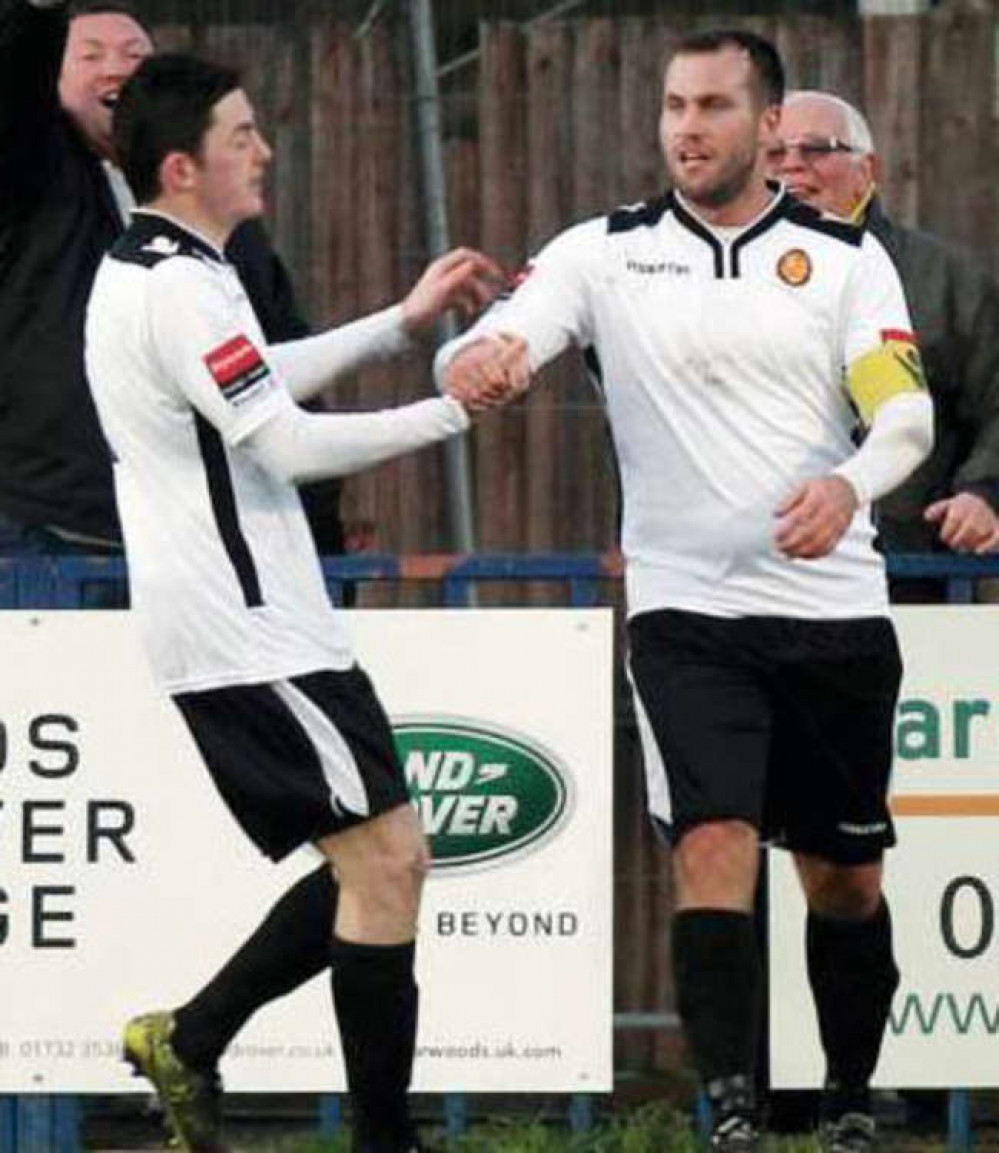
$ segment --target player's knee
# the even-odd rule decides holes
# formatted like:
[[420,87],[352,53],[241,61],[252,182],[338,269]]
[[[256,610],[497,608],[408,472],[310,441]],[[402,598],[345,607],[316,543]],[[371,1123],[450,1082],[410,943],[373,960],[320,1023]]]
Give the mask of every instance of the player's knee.
[[366,859],[363,883],[373,904],[386,909],[408,910],[417,904],[425,877],[429,869],[429,855],[424,841],[418,837],[400,837],[385,845],[380,846],[380,851]]
[[741,870],[745,865],[754,865],[757,848],[757,836],[752,827],[742,821],[726,820],[706,822],[693,826],[682,837],[677,848],[677,853],[685,868],[694,872],[712,872],[720,868],[733,868]]
[[881,902],[882,896],[879,876],[864,870],[830,867],[816,883],[808,887],[806,893],[810,909],[821,916],[841,920],[860,921],[867,920],[875,915]]
[[727,820],[706,822],[692,827],[681,837],[674,856],[680,904],[703,904],[722,907],[745,907],[754,890],[758,856],[758,838],[755,830],[744,821]]
[[429,870],[430,862],[426,842],[421,838],[413,838],[393,848],[385,865],[387,879],[389,883],[402,889],[419,891]]

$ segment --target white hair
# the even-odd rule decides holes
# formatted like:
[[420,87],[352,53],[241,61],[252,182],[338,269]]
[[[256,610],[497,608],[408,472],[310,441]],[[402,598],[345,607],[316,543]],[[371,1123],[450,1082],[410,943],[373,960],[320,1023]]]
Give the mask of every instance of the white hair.
[[784,103],[789,104],[801,99],[808,99],[825,102],[835,107],[843,116],[846,134],[845,143],[858,152],[870,155],[876,151],[872,133],[867,121],[860,111],[848,102],[840,97],[830,93],[817,90],[794,90],[787,93]]

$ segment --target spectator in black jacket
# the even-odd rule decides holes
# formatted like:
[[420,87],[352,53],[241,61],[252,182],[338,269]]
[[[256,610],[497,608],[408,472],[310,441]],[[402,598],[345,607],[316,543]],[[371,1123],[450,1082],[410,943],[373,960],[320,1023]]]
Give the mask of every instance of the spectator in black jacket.
[[[67,8],[63,0],[0,0],[0,554],[77,553],[116,555],[121,547],[108,455],[85,380],[83,357],[83,316],[98,262],[126,224],[133,199],[113,158],[110,117],[121,86],[142,59],[154,50],[150,32],[126,2],[95,0]],[[258,221],[238,228],[227,249],[270,341],[288,340],[307,334],[288,276]],[[325,548],[336,549],[342,540],[333,489],[325,485],[320,499],[309,502]],[[121,603],[125,594],[120,590],[91,603]]]
[[[799,199],[871,230],[894,260],[906,293],[934,405],[935,435],[933,451],[905,482],[877,504],[877,524],[882,547],[893,552],[925,552],[944,550],[979,553],[995,551],[999,542],[999,291],[989,272],[972,254],[928,232],[900,226],[885,213],[876,186],[880,162],[870,128],[859,111],[838,96],[826,92],[798,90],[787,94],[782,111],[780,137],[771,151],[771,169]],[[815,1093],[771,1094],[771,1129],[790,1132],[809,1127],[818,1101]],[[943,1127],[945,1115],[944,1094],[925,1091],[906,1094],[909,1128]],[[894,604],[945,600],[944,582],[927,578],[890,580],[890,595]]]
[[[932,234],[898,225],[884,211],[876,187],[878,160],[869,127],[859,111],[838,97],[824,92],[798,91],[789,94],[782,110],[780,138],[771,153],[772,169],[798,197],[830,213],[855,221],[876,235],[897,264],[918,338],[935,409],[935,442],[933,452],[905,483],[877,505],[878,529],[884,548],[897,552],[918,552],[944,548],[959,552],[986,553],[999,548],[999,312],[999,291],[992,276],[974,256]],[[894,601],[942,599],[938,582],[895,582],[891,590]]]
[[[111,115],[120,88],[153,48],[150,34],[125,3],[101,0],[66,9],[62,0],[0,0],[0,554],[121,552],[120,531],[115,507],[109,457],[84,374],[84,322],[87,303],[101,258],[122,231],[133,199],[112,157]],[[326,865],[300,879],[209,983],[181,1011],[192,1030],[197,1023],[200,1044],[224,1047],[232,1033],[260,1006],[329,966],[328,931],[302,938],[303,926],[332,924],[338,888]],[[413,333],[430,330],[445,311],[456,306],[471,312],[487,304],[500,284],[500,268],[477,253],[459,249],[431,263],[399,309],[400,330],[386,354],[403,350]],[[274,343],[306,334],[287,276],[258,223],[249,221],[234,232],[225,253],[237,269],[266,337]],[[359,368],[365,357],[359,353],[348,365]],[[200,1081],[211,1090],[207,1073]]]

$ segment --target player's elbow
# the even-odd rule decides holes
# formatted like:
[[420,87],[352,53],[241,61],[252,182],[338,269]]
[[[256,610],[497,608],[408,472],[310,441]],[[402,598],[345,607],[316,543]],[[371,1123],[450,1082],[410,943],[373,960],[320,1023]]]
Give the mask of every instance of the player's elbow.
[[260,468],[275,480],[291,485],[297,486],[315,479],[307,438],[309,415],[297,409],[290,409],[251,434],[244,443],[246,450]]
[[884,421],[893,431],[894,436],[905,445],[906,455],[914,468],[931,454],[934,444],[934,412],[932,400],[927,391],[901,393],[888,401],[878,411],[876,419]]
[[293,455],[271,445],[256,444],[248,446],[248,450],[255,463],[274,480],[296,486],[305,483],[310,479],[301,465]]
[[935,431],[934,412],[931,399],[927,393],[920,398],[923,402],[919,415],[919,419],[915,422],[913,433],[913,440],[921,460],[927,458],[933,450],[935,439]]

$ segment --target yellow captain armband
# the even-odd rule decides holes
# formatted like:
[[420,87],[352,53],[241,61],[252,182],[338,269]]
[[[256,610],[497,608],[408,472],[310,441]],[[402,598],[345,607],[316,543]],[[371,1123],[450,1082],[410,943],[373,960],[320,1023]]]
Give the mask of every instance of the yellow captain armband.
[[882,331],[883,342],[881,346],[861,357],[850,366],[847,384],[849,392],[859,412],[864,425],[869,427],[877,410],[887,401],[900,394],[923,391],[927,388],[921,357],[913,335],[899,330]]

